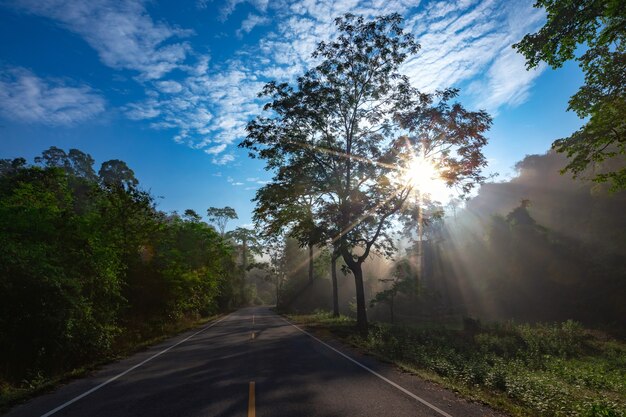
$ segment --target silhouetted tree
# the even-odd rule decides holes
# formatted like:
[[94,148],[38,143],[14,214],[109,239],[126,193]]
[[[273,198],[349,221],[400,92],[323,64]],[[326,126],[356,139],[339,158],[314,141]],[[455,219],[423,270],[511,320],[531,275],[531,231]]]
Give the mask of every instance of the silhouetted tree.
[[[239,145],[250,149],[252,156],[266,159],[268,169],[296,173],[304,173],[322,197],[312,213],[322,223],[333,224],[338,233],[333,237],[345,263],[354,275],[357,301],[357,324],[363,333],[368,332],[362,265],[373,250],[388,256],[396,250],[388,230],[412,191],[412,187],[397,180],[418,150],[439,150],[438,165],[447,181],[469,189],[473,180],[480,180],[480,170],[486,163],[479,149],[487,142],[481,133],[490,126],[490,118],[485,112],[471,113],[456,104],[447,103],[456,95],[456,90],[448,90],[429,95],[417,92],[397,70],[408,55],[417,52],[418,46],[410,35],[404,33],[401,27],[402,19],[398,14],[380,17],[372,21],[348,14],[336,20],[339,35],[329,43],[321,42],[313,55],[322,62],[297,80],[297,88],[273,82],[266,85],[262,94],[271,98],[265,109],[272,111],[272,118],[260,116],[248,124],[248,137]],[[432,129],[421,124],[432,121]]]

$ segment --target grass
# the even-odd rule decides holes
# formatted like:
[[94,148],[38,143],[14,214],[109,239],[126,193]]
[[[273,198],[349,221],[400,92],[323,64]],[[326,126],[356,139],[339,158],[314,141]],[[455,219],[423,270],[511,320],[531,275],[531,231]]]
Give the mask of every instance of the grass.
[[433,324],[415,326],[372,323],[367,339],[359,336],[353,319],[345,317],[334,318],[325,312],[304,316],[288,316],[292,320],[320,332],[329,333],[362,350],[456,391],[466,398],[484,403],[514,416],[626,417],[626,344],[592,332],[571,321],[561,323],[528,325],[509,322],[484,325],[469,321],[465,329]]
[[44,375],[40,373],[36,373],[18,383],[13,383],[0,379],[0,414],[6,412],[9,408],[41,394],[52,390],[62,384],[77,378],[82,377],[106,364],[129,356],[148,347],[182,332],[209,322],[219,317],[215,315],[197,320],[187,319],[175,323],[163,324],[157,328],[129,331],[120,335],[116,341],[112,350],[89,363],[66,372],[53,375]]

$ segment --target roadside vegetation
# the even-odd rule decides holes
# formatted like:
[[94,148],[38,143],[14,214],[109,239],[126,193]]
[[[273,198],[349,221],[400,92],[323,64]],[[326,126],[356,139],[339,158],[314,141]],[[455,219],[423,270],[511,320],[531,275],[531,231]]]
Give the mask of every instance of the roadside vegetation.
[[393,325],[385,323],[372,323],[367,337],[359,336],[354,319],[345,316],[335,317],[328,313],[319,312],[311,315],[293,315],[288,318],[319,333],[328,332],[367,353],[372,354],[460,393],[467,398],[482,402],[515,416],[539,416],[616,417],[626,415],[626,344],[600,333],[588,330],[573,321],[549,324],[519,324],[512,322],[485,324],[470,319],[452,324]]
[[0,161],[0,392],[0,408],[69,375],[79,373],[95,364],[132,350],[193,325],[200,320],[246,303],[249,292],[244,283],[237,241],[219,233],[191,209],[182,215],[157,211],[152,195],[141,189],[132,170],[121,160],[105,161],[96,174],[91,156],[73,148],[69,153],[51,146],[31,166],[22,158]]

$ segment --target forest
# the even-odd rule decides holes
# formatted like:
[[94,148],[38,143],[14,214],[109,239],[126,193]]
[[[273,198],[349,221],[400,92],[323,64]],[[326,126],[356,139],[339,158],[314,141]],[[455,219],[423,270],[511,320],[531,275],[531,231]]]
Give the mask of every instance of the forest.
[[123,160],[104,161],[96,174],[92,156],[75,149],[63,150],[52,146],[29,164],[22,158],[0,161],[0,342],[3,357],[0,379],[11,383],[42,380],[130,348],[143,341],[164,335],[168,326],[194,320],[230,310],[245,303],[246,292],[239,267],[238,247],[234,240],[219,233],[191,209],[182,214],[162,212],[156,209],[154,197],[142,189],[131,168]]

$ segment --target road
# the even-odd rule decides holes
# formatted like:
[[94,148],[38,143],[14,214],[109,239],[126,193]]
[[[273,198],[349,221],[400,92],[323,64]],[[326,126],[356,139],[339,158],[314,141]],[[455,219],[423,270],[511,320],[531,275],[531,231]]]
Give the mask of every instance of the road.
[[162,416],[261,416],[318,416],[322,417],[349,416],[420,416],[437,417],[496,416],[495,412],[476,404],[463,401],[450,392],[343,347],[335,342],[324,342],[306,333],[264,307],[244,308],[204,327],[185,333],[126,359],[111,364],[89,377],[78,380],[15,408],[5,416],[10,417],[35,416],[87,416],[91,417]]

